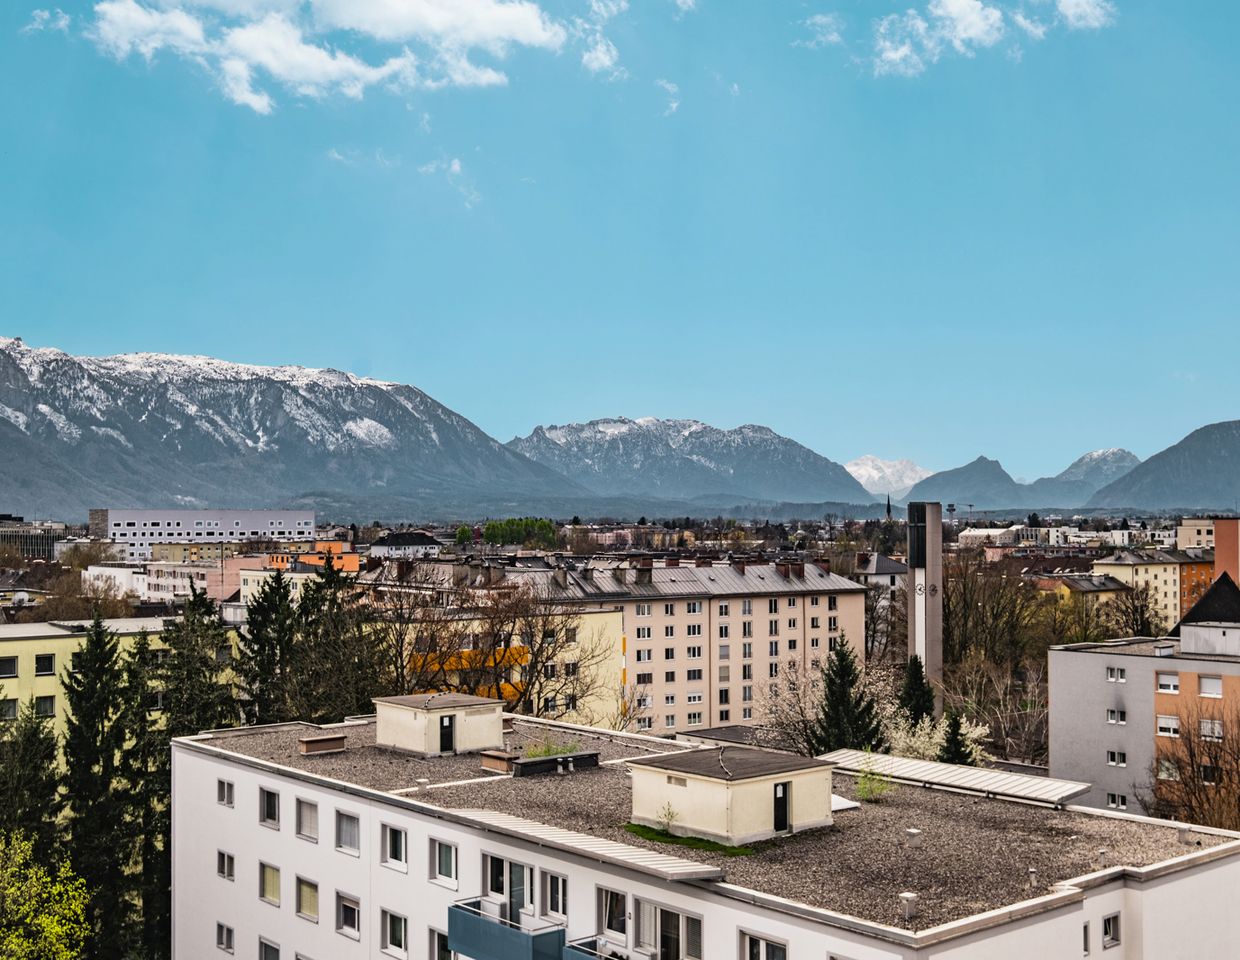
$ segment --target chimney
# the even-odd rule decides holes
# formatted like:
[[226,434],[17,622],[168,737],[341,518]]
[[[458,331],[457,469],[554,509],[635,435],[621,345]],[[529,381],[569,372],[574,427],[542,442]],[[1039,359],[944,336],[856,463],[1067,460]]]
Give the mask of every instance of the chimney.
[[497,584],[505,578],[505,570],[501,567],[497,565],[488,565],[486,568],[486,582],[488,586]]
[[746,566],[745,560],[733,560],[731,564],[732,569],[742,576],[745,576]]
[[665,561],[665,566],[669,568],[674,568],[680,566],[680,561],[678,557],[668,557]]
[[465,564],[455,564],[452,568],[452,580],[453,586],[461,586],[469,579],[470,567]]
[[583,579],[588,582],[592,583],[594,579],[594,568],[587,563],[583,565],[580,572]]
[[711,558],[699,557],[694,559],[695,567],[699,568],[706,567],[708,568],[712,566]]
[[798,561],[791,564],[792,575],[797,578],[804,579],[805,573],[805,563]]
[[786,579],[791,575],[791,565],[787,562],[776,562],[775,568],[778,575]]
[[613,569],[612,573],[614,578],[618,583],[623,584],[627,582],[627,576],[628,572],[627,568],[620,566]]
[[652,569],[644,561],[635,571],[634,583],[637,585],[648,585],[652,584]]
[[552,573],[553,580],[560,589],[566,589],[568,584],[567,571],[564,567],[555,567]]

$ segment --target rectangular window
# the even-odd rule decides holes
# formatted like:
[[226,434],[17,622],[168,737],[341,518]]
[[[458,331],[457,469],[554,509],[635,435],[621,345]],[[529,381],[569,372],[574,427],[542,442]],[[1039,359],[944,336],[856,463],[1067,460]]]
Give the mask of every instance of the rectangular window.
[[730,646],[727,644],[722,644],[717,647],[717,656],[720,661],[730,659]]
[[676,657],[676,651],[674,647],[664,647],[664,660],[674,660]]
[[555,917],[565,917],[567,913],[567,879],[560,875],[543,871],[542,875],[543,891],[543,914]]
[[622,944],[627,931],[627,911],[626,894],[603,888],[599,888],[598,893],[600,926],[604,933],[619,937]]
[[830,595],[827,599],[828,599],[828,610],[832,611],[837,610],[838,606],[838,597],[834,595]]
[[447,935],[439,931],[430,930],[430,952],[428,956],[428,960],[454,960],[454,956],[450,948]]
[[1103,918],[1102,925],[1102,942],[1104,949],[1121,944],[1120,913],[1115,913]]
[[232,927],[217,922],[216,927],[216,944],[217,948],[231,954],[234,952],[234,931]]
[[1122,725],[1126,724],[1126,711],[1117,709],[1108,709],[1106,712],[1107,722],[1111,724],[1118,724]]
[[816,616],[810,617],[810,629],[818,629],[820,626],[820,618]]
[[1221,698],[1223,694],[1222,687],[1222,678],[1215,676],[1203,676],[1199,678],[1199,694],[1201,697],[1216,698]]
[[718,667],[718,680],[722,683],[730,682],[730,666],[725,665]]
[[640,686],[649,685],[653,683],[653,673],[649,672],[645,673],[638,673],[636,676],[636,683]]
[[360,823],[358,817],[337,810],[336,815],[336,849],[345,852],[355,854],[360,852]]
[[687,659],[701,659],[702,655],[702,646],[689,646],[687,649]]
[[742,710],[742,719],[748,720],[753,718],[753,711],[751,707],[743,707]]
[[1127,800],[1126,795],[1113,793],[1107,793],[1107,806],[1113,809],[1123,810],[1127,810]]
[[1125,767],[1126,765],[1126,752],[1122,751],[1107,751],[1107,765]]
[[675,704],[676,698],[674,694],[669,694],[664,696],[664,706],[671,706]]
[[1090,952],[1090,930],[1089,923],[1084,923],[1082,928],[1083,940],[1082,944],[1083,950],[1083,956],[1089,956]]
[[298,798],[295,803],[295,832],[298,837],[316,842],[318,838],[318,807],[316,803]]
[[638,603],[636,606],[636,616],[641,617],[647,617],[651,615],[651,603]]
[[675,616],[675,603],[664,603],[664,616]]
[[217,780],[217,803],[230,807],[234,806],[234,785],[232,781]]
[[303,918],[317,922],[319,917],[318,885],[314,882],[301,877],[297,877],[296,886],[295,906],[297,915]]
[[829,616],[828,619],[828,631],[838,631],[838,618],[835,616]]
[[450,881],[455,885],[457,870],[457,848],[453,845],[433,839],[430,841],[431,851],[431,877],[434,879]]
[[778,662],[771,662],[768,666],[768,674],[770,678],[774,678],[778,676],[778,670],[779,666]]
[[692,711],[688,713],[688,725],[700,725],[702,722],[702,712],[694,712]]
[[789,597],[787,601],[787,608],[795,608],[797,605],[797,597]]
[[718,605],[718,615],[721,617],[725,617],[729,615],[729,602],[720,602]]
[[665,727],[670,728],[675,727],[676,723],[675,715],[666,715],[664,719],[665,723]]
[[1219,719],[1202,718],[1199,722],[1200,735],[1205,740],[1218,742],[1223,740],[1223,721]]
[[752,621],[743,621],[742,626],[742,638],[753,638],[753,626]]
[[769,656],[776,657],[779,655],[779,641],[775,640],[769,641],[768,650]]
[[688,601],[686,604],[686,614],[700,614],[702,611],[702,605],[700,601]]
[[637,730],[650,730],[652,727],[652,718],[648,717],[639,717],[637,720]]
[[702,624],[691,624],[686,627],[686,635],[689,637],[698,637],[702,636]]
[[742,673],[741,680],[753,680],[753,665],[748,663],[742,665]]
[[360,937],[360,902],[357,898],[337,892],[336,897],[336,930],[344,935],[356,938]]
[[774,619],[769,621],[768,626],[768,635],[773,636],[779,636],[779,621]]
[[778,613],[779,608],[778,606],[778,598],[773,597],[768,599],[768,612],[772,614]]
[[1106,678],[1108,682],[1117,682],[1121,683],[1126,682],[1126,669],[1121,667],[1106,667]]
[[730,692],[729,688],[722,688],[718,690],[718,703],[721,705],[725,705],[730,703]]
[[652,650],[648,648],[636,650],[636,662],[640,663],[649,662],[652,658]]
[[381,910],[381,948],[401,956],[406,955],[408,947],[408,922],[406,917],[394,913],[387,910]]
[[280,904],[280,869],[274,866],[260,862],[260,899],[277,906]]
[[278,829],[280,822],[279,793],[260,787],[259,792],[260,811],[259,816],[260,822],[264,825]]
[[645,639],[650,639],[652,635],[651,627],[647,626],[636,627],[636,639],[640,640]]
[[231,881],[235,880],[235,860],[232,854],[221,851],[217,851],[217,874],[222,878]]
[[688,694],[685,701],[689,704],[695,704],[703,702],[703,695],[699,693],[692,694]]
[[1203,784],[1212,785],[1216,785],[1219,781],[1219,767],[1211,764],[1201,764],[1199,770],[1200,778]]
[[46,718],[54,717],[55,713],[55,696],[47,695],[49,696],[38,696],[34,698],[34,712],[37,717]]
[[35,654],[35,676],[50,676],[55,674],[55,654]]
[[1178,767],[1174,761],[1165,758],[1158,761],[1157,774],[1157,779],[1176,781],[1180,779]]
[[674,625],[669,624],[664,626],[664,634],[665,638],[673,638],[675,635],[675,629]]
[[793,617],[794,618],[788,618],[787,625],[790,630],[793,630],[797,628],[797,618]]
[[700,682],[703,678],[703,670],[699,668],[694,669],[690,669],[686,671],[686,680],[689,682]]
[[0,678],[14,678],[18,676],[18,660],[16,656],[5,656],[0,658]]
[[1157,674],[1157,692],[1178,694],[1180,687],[1178,673],[1160,673]]
[[381,859],[383,863],[394,868],[403,870],[407,870],[407,835],[405,830],[384,824],[381,831],[382,835],[382,848]]
[[1157,735],[1167,737],[1178,737],[1180,734],[1180,722],[1178,716],[1169,716],[1159,715],[1157,718]]
[[744,960],[787,960],[787,949],[785,945],[764,939],[748,934],[742,934],[742,942],[743,946],[742,953]]
[[665,671],[665,682],[670,683],[674,683],[676,679],[676,675],[675,671]]
[[729,639],[729,624],[720,624],[718,630],[719,639]]
[[0,699],[0,721],[11,720],[16,720],[18,713],[18,702],[16,698]]

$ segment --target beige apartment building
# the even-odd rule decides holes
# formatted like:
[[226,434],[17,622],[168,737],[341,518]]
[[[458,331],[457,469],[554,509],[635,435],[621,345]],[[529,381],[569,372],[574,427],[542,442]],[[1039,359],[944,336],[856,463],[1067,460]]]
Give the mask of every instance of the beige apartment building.
[[1176,527],[1176,549],[1185,550],[1191,548],[1215,548],[1215,519],[1208,517],[1184,517]]
[[1167,630],[1179,622],[1181,614],[1180,566],[1181,558],[1167,551],[1157,550],[1121,550],[1116,553],[1094,561],[1091,572],[1096,576],[1110,576],[1133,588],[1149,587],[1154,600]]

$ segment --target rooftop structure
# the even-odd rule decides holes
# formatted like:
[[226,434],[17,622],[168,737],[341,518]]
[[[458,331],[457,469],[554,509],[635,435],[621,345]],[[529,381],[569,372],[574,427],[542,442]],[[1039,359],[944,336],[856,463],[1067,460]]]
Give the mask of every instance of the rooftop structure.
[[[953,958],[1062,956],[1108,939],[1126,944],[1128,960],[1173,956],[1224,957],[1215,948],[1240,936],[1240,918],[1224,904],[1240,873],[1240,840],[1236,835],[1054,805],[1066,796],[1052,784],[1046,802],[988,798],[988,785],[892,783],[880,802],[834,811],[829,824],[749,842],[745,848],[674,844],[636,827],[645,777],[703,778],[721,789],[791,780],[794,804],[801,777],[829,776],[844,797],[856,797],[855,768],[748,748],[683,749],[676,741],[506,716],[502,750],[531,757],[554,751],[598,752],[599,766],[530,777],[491,769],[482,754],[419,756],[378,746],[370,717],[322,728],[301,724],[210,733],[174,741],[174,924],[177,956],[192,956],[224,926],[243,946],[262,941],[308,956],[377,957],[393,930],[404,947],[395,954],[422,957],[420,943],[483,960],[529,957],[647,957],[661,943],[673,960],[742,956]],[[264,876],[265,903],[248,883],[222,883],[210,870],[218,851],[235,860],[237,877]],[[309,882],[326,922],[302,923],[294,894]],[[308,738],[336,735],[345,741],[340,751],[308,756],[298,746]],[[332,921],[333,890],[346,919]]]

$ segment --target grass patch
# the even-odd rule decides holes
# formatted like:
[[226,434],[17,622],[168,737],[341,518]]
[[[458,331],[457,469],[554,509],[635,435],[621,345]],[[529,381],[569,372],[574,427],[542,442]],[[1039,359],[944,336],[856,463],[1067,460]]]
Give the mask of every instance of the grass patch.
[[625,823],[624,829],[634,835],[650,841],[688,847],[699,850],[718,853],[727,856],[746,856],[755,853],[754,848],[742,846],[731,846],[702,838],[687,836],[678,836],[656,828],[633,823]]
[[576,741],[561,743],[553,741],[550,741],[528,747],[524,751],[524,757],[529,759],[559,756],[579,752],[581,748],[580,743]]

